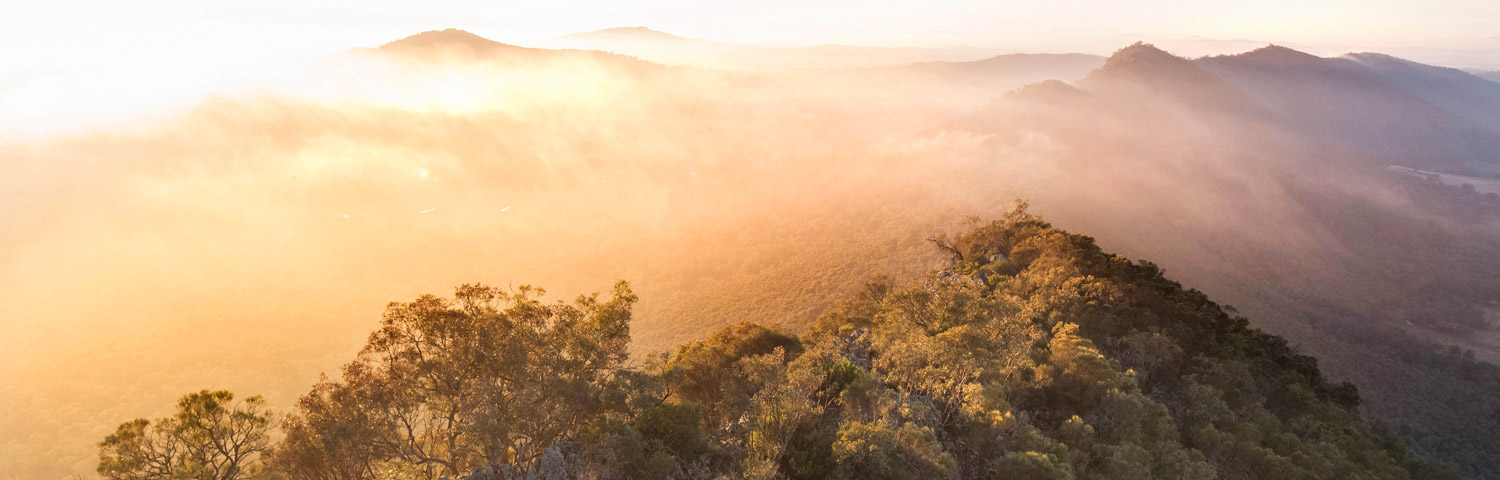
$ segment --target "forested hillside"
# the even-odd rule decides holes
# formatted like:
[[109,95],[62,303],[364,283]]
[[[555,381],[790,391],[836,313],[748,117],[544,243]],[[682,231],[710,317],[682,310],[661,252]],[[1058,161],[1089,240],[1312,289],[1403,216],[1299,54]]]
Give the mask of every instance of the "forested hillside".
[[545,301],[541,289],[462,286],[449,298],[425,296],[408,303],[392,303],[357,358],[302,398],[281,423],[282,439],[274,446],[266,440],[271,417],[258,397],[236,404],[227,391],[184,396],[176,418],[128,422],[100,445],[100,473],[107,478],[293,478],[300,479],[467,478],[473,480],[526,478],[1061,479],[1437,479],[1453,475],[1409,455],[1390,433],[1359,418],[1356,387],[1326,380],[1313,360],[1194,290],[1165,278],[1157,266],[1102,252],[1088,237],[1063,232],[1019,207],[1005,218],[933,243],[952,260],[946,268],[909,283],[878,279],[826,311],[802,334],[743,322],[659,356],[627,360],[634,292],[622,281],[607,295],[582,296],[570,303]]
[[[950,129],[985,134],[990,159],[1012,165],[1015,175],[1041,176],[1036,197],[1082,200],[1048,211],[1049,218],[1087,228],[1105,242],[1140,257],[1158,259],[1187,281],[1249,312],[1257,326],[1285,337],[1321,359],[1331,376],[1356,382],[1366,394],[1365,412],[1395,425],[1425,455],[1445,461],[1474,479],[1500,475],[1500,463],[1486,452],[1500,448],[1497,425],[1500,397],[1492,371],[1477,364],[1495,360],[1493,311],[1500,294],[1500,235],[1500,202],[1469,187],[1382,168],[1390,162],[1440,162],[1486,168],[1493,129],[1459,127],[1479,115],[1470,110],[1449,111],[1439,106],[1463,104],[1483,112],[1494,92],[1485,82],[1453,70],[1414,66],[1370,55],[1326,59],[1274,46],[1237,56],[1188,60],[1140,43],[1121,50],[1086,80],[1074,86],[1051,81],[1018,90]],[[1474,138],[1438,142],[1454,150],[1386,148],[1392,137],[1372,130],[1392,129],[1411,135],[1427,127]],[[1474,87],[1432,88],[1433,82]],[[1406,125],[1430,120],[1446,127]],[[1395,116],[1400,120],[1377,120],[1376,113]]]

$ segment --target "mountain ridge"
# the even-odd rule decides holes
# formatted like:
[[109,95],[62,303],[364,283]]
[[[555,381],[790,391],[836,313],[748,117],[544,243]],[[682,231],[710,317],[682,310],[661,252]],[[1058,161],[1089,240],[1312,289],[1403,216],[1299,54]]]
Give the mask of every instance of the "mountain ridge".
[[1187,104],[1218,109],[1246,109],[1248,105],[1240,92],[1223,79],[1200,67],[1195,61],[1174,55],[1151,44],[1143,42],[1137,42],[1117,51],[1106,60],[1104,65],[1079,82],[1079,86],[1088,89],[1124,91],[1167,98]]
[[455,28],[448,28],[441,30],[431,30],[422,32],[383,44],[376,50],[393,51],[428,49],[450,46],[463,46],[479,51],[490,51],[504,49],[529,49],[524,47],[498,42],[467,31]]

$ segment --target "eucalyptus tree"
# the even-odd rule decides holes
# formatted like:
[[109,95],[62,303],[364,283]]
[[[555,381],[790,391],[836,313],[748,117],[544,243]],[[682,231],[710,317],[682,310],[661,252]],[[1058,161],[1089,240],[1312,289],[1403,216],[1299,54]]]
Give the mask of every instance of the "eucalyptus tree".
[[524,470],[536,465],[549,447],[576,436],[587,423],[610,417],[621,382],[619,373],[628,353],[630,309],[637,298],[626,283],[618,282],[609,297],[580,296],[571,303],[543,303],[544,290],[527,286],[509,290],[477,285],[460,286],[451,300],[427,295],[408,303],[391,303],[386,310],[380,328],[373,333],[355,361],[344,367],[342,379],[320,381],[283,425],[287,437],[277,455],[278,468],[297,478],[433,478],[466,474],[476,468],[514,468]]
[[98,445],[100,458],[97,471],[103,477],[113,480],[241,480],[257,478],[265,472],[261,457],[271,446],[268,434],[274,426],[274,415],[266,406],[262,397],[253,396],[236,403],[232,392],[203,390],[180,397],[175,416],[155,420],[137,419],[121,425]]

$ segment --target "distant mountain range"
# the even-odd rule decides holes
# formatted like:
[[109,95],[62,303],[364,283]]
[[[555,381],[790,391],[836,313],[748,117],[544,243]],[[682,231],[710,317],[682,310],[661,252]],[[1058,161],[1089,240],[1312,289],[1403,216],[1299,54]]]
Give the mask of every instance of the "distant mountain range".
[[482,57],[490,59],[543,61],[562,60],[574,60],[585,58],[625,61],[644,65],[648,62],[631,59],[624,55],[598,50],[554,49],[525,47],[497,42],[463,30],[451,29],[426,31],[387,43],[375,49],[363,49],[358,51],[386,53],[438,59],[437,53],[467,57]]
[[994,55],[990,50],[966,47],[933,48],[856,46],[835,44],[804,47],[782,47],[747,45],[683,37],[643,27],[621,27],[567,35],[541,44],[546,47],[603,50],[634,56],[659,63],[742,69],[753,68],[817,68],[864,67],[930,61],[959,61],[979,59]]
[[[532,48],[501,43],[461,30],[451,29],[419,33],[366,51],[425,59],[487,59],[493,61],[532,64],[578,60],[594,61],[607,67],[640,71],[666,71],[672,63],[688,63],[748,78],[773,72],[794,73],[802,80],[842,91],[869,90],[872,102],[915,103],[946,106],[951,115],[971,111],[974,98],[987,99],[1027,84],[1048,80],[1075,81],[1104,64],[1104,57],[1082,54],[1008,54],[967,61],[910,61],[914,59],[943,58],[947,54],[921,49],[890,49],[875,47],[826,46],[786,49],[749,47],[685,38],[641,27],[625,27],[565,36],[575,48]],[[733,68],[717,69],[713,64],[736,58]],[[702,60],[691,62],[656,61],[661,58]],[[661,49],[657,55],[637,55],[652,49]]]
[[1242,54],[1201,59],[1194,64],[1224,80],[1255,101],[1259,108],[1285,119],[1289,125],[1333,143],[1344,143],[1388,164],[1416,166],[1447,172],[1491,176],[1500,174],[1500,85],[1457,70],[1415,63],[1380,54],[1364,53],[1325,58],[1274,46]]
[[1480,71],[1476,72],[1469,72],[1476,76],[1482,78],[1495,82],[1500,83],[1500,71]]
[[1262,119],[1310,137],[1316,143],[1359,151],[1362,157],[1386,164],[1406,165],[1430,170],[1490,177],[1500,176],[1500,85],[1455,69],[1420,64],[1380,54],[1364,53],[1325,58],[1278,46],[1268,46],[1247,53],[1188,60],[1146,44],[1136,44],[1119,51],[1080,84],[1098,90],[1153,95],[1199,109]]
[[696,42],[715,43],[701,40],[695,40],[655,30],[642,26],[618,27],[586,32],[576,33],[564,36],[563,38],[582,42],[593,41],[655,41]]
[[1024,72],[1028,75],[1040,75],[1048,79],[1073,80],[1104,65],[1105,57],[1083,54],[1004,54],[978,60],[968,61],[928,61],[899,65],[875,67],[869,67],[870,71],[903,71],[915,74],[938,77],[951,81],[960,81],[982,76],[999,75],[1013,75]]
[[830,45],[802,48],[751,47],[682,37],[642,27],[625,27],[568,35],[558,40],[570,49],[552,50],[503,44],[460,30],[430,31],[392,42],[378,48],[384,52],[415,53],[448,46],[447,52],[531,61],[585,57],[635,69],[658,70],[657,62],[708,65],[724,63],[743,68],[812,68],[831,81],[858,84],[878,81],[902,96],[953,97],[953,108],[965,108],[973,95],[995,97],[1024,85],[1045,80],[1060,80],[1094,88],[1132,90],[1131,94],[1154,95],[1202,108],[1274,117],[1290,128],[1321,135],[1331,145],[1362,151],[1375,161],[1441,172],[1488,177],[1500,177],[1500,84],[1460,70],[1426,65],[1376,53],[1358,53],[1328,58],[1273,45],[1240,54],[1186,59],[1142,42],[1122,49],[1109,58],[1080,54],[1009,54],[964,61],[930,59],[958,55],[955,51]]

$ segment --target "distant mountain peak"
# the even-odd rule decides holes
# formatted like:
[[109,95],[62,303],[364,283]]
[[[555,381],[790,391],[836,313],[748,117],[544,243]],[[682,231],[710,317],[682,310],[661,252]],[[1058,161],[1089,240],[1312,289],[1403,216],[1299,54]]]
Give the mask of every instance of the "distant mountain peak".
[[1167,52],[1151,44],[1143,42],[1137,42],[1117,51],[1105,60],[1105,64],[1090,76],[1102,79],[1119,76],[1130,77],[1144,76],[1151,77],[1162,75],[1171,75],[1198,70],[1190,61]]
[[1149,43],[1139,41],[1118,50],[1109,57],[1109,61],[1115,62],[1132,61],[1137,61],[1141,59],[1164,58],[1179,58]]
[[1092,88],[1133,90],[1139,92],[1153,92],[1167,95],[1189,103],[1236,106],[1240,105],[1241,99],[1239,93],[1221,79],[1197,66],[1193,61],[1169,53],[1148,43],[1138,42],[1118,51],[1106,60],[1104,66],[1091,73],[1083,81],[1081,85]]
[[1312,55],[1285,46],[1274,44],[1267,44],[1266,46],[1258,48],[1248,53],[1253,54],[1266,54],[1289,55],[1312,56]]
[[1276,64],[1283,65],[1310,64],[1322,62],[1328,59],[1279,45],[1272,44],[1241,54],[1223,56],[1219,58],[1233,59],[1262,64]]
[[1189,60],[1171,54],[1148,43],[1138,42],[1119,50],[1106,59],[1104,66],[1092,73],[1089,77],[1094,82],[1107,81],[1118,78],[1152,78],[1162,76],[1174,76],[1195,71],[1202,74]]
[[500,48],[520,48],[494,41],[464,30],[449,28],[450,29],[427,31],[423,32],[390,42],[380,47],[381,50],[403,50],[426,49],[443,46],[460,45],[467,46],[476,50],[490,50]]

